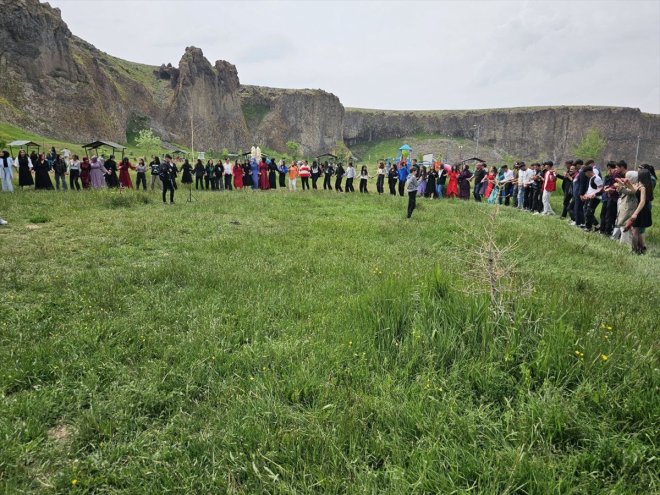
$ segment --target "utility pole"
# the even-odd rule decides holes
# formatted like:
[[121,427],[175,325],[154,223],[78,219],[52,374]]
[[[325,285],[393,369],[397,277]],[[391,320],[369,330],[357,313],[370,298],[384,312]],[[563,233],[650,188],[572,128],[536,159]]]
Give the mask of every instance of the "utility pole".
[[478,157],[479,151],[479,147],[480,129],[480,125],[476,124],[472,126],[474,127],[472,128],[476,128],[476,147],[475,156]]
[[635,167],[637,166],[639,150],[640,142],[640,137],[638,134],[637,141],[636,151],[635,158]]
[[195,158],[194,151],[194,134],[193,115],[192,106],[191,104],[190,120],[191,140],[191,155],[193,159]]

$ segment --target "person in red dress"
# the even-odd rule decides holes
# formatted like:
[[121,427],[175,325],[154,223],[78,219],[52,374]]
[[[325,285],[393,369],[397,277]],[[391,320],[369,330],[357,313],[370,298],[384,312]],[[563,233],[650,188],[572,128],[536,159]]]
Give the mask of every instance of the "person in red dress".
[[485,193],[483,196],[486,199],[488,199],[495,185],[497,171],[496,167],[491,167],[491,168],[486,178],[487,183]]
[[132,180],[129,174],[129,169],[134,169],[135,171],[136,167],[130,163],[127,157],[124,157],[121,162],[119,166],[120,173],[119,174],[119,181],[122,187],[127,188],[133,188]]
[[235,189],[243,189],[244,185],[243,184],[243,178],[244,172],[237,159],[232,169],[234,186]]
[[264,156],[258,167],[259,173],[259,188],[263,190],[267,190],[270,188],[268,174],[268,166],[266,162],[266,158]]
[[447,174],[449,180],[446,193],[446,198],[456,198],[458,195],[458,178],[460,174],[459,170],[457,165],[453,165],[451,169]]
[[91,185],[91,164],[88,157],[84,156],[82,161],[80,165],[80,176],[82,184],[83,189],[89,189]]

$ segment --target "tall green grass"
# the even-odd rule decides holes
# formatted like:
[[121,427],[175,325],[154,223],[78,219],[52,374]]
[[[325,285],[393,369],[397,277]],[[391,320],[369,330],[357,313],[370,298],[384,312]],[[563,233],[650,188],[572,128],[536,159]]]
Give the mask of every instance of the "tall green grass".
[[0,214],[12,223],[0,231],[0,391],[0,493],[529,493],[652,493],[658,491],[657,431],[658,399],[657,323],[660,315],[656,237],[650,229],[651,256],[637,258],[616,243],[576,230],[558,220],[502,208],[497,217],[496,238],[502,245],[518,238],[516,283],[531,290],[511,292],[506,315],[491,312],[487,296],[474,291],[464,262],[488,225],[489,205],[424,199],[410,221],[405,220],[403,198],[325,193],[196,193],[197,201],[187,205],[181,189],[175,205],[164,206],[156,193],[101,191],[0,194]]

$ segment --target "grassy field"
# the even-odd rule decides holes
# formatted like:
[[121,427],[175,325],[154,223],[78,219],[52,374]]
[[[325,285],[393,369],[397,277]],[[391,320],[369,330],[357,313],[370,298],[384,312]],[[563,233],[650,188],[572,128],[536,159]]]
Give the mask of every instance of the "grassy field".
[[[157,193],[107,191],[68,193],[26,191],[0,195],[0,215],[12,223],[0,230],[0,393],[0,493],[226,493],[421,494],[454,493],[517,494],[658,493],[658,384],[657,323],[660,319],[657,226],[650,230],[651,256],[637,257],[616,243],[574,229],[561,221],[502,208],[494,220],[487,204],[421,200],[412,220],[404,220],[404,198],[316,193],[197,193],[197,202],[187,205],[181,189],[175,205],[163,206]],[[489,232],[501,247],[518,242],[497,266],[495,282],[474,271],[474,261]],[[487,294],[493,285],[501,308],[495,312]]]

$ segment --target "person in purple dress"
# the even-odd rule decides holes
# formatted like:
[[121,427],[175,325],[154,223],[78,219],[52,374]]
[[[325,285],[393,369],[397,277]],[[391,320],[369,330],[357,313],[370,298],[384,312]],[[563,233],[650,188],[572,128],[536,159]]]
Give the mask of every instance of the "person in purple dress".
[[106,187],[106,181],[105,177],[108,171],[96,155],[91,158],[91,166],[90,175],[91,187],[94,189],[98,189]]

